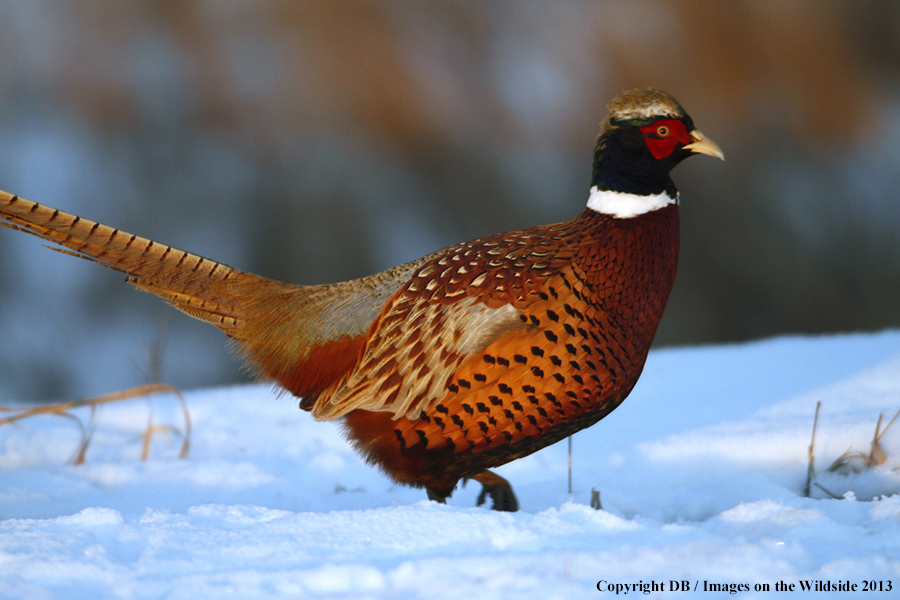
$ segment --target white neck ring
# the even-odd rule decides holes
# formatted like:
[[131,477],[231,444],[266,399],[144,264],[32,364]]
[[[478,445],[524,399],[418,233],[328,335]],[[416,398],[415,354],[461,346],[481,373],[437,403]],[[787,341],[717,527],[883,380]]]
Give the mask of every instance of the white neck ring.
[[617,218],[631,218],[657,210],[669,205],[679,203],[679,196],[671,197],[665,192],[653,195],[641,195],[603,190],[598,190],[597,186],[592,186],[587,204],[588,208],[597,212],[610,215]]

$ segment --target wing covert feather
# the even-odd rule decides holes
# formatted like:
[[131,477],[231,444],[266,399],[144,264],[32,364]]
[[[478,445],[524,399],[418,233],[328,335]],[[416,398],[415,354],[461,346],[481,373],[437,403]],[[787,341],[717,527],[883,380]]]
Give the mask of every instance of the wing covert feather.
[[332,420],[356,409],[391,412],[394,419],[405,417],[415,418],[439,403],[448,394],[450,381],[464,363],[504,336],[534,327],[522,315],[522,308],[539,299],[541,284],[571,260],[568,256],[551,257],[546,247],[557,238],[540,234],[543,227],[502,235],[492,236],[450,248],[432,255],[391,299],[371,326],[357,366],[335,387],[321,395],[312,408],[313,417]]

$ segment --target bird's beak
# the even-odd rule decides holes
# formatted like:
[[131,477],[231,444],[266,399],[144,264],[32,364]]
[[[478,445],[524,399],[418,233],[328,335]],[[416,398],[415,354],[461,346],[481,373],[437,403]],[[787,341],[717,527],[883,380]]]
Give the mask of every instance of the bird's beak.
[[688,150],[694,153],[706,154],[724,160],[724,154],[717,144],[707,138],[699,131],[693,130],[689,134],[694,141],[690,144],[684,146],[684,149]]

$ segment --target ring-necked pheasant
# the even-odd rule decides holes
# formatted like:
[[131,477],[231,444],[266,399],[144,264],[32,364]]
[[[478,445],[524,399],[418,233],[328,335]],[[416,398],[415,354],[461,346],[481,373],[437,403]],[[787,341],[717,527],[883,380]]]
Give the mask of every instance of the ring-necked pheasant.
[[586,209],[571,221],[490,236],[453,246],[376,275],[349,282],[315,286],[292,285],[261,277],[0,191],[0,224],[58,243],[71,253],[127,274],[128,283],[159,296],[191,316],[213,323],[230,337],[261,376],[301,398],[300,406],[319,420],[342,419],[347,436],[365,459],[399,483],[425,488],[430,498],[444,502],[461,478],[473,478],[484,485],[478,504],[490,493],[495,510],[517,510],[517,501],[508,482],[487,469],[530,454],[598,421],[623,402],[640,375],[675,277],[679,240],[678,194],[668,172],[693,152],[724,158],[718,147],[694,129],[692,120],[669,94],[654,90],[633,90],[612,100],[595,149],[592,183]]

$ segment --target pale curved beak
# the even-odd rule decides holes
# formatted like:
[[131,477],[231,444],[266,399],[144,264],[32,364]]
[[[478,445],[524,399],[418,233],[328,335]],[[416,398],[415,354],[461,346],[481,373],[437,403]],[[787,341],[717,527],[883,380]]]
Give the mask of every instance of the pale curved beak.
[[704,154],[724,160],[724,154],[717,144],[707,138],[699,131],[694,130],[690,132],[690,137],[694,140],[691,144],[685,145],[684,148],[694,153]]

